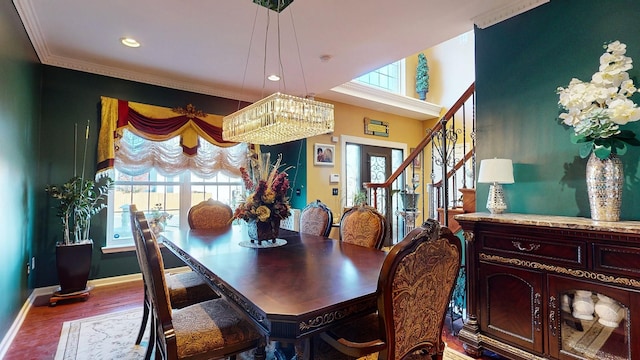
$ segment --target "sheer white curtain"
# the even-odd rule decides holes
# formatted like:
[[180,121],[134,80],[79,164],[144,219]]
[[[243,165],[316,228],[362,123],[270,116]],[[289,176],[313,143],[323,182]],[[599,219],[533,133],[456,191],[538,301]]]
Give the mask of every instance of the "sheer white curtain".
[[165,176],[175,176],[187,170],[202,178],[210,178],[219,173],[235,177],[241,177],[239,167],[246,167],[248,148],[247,143],[241,143],[234,146],[224,148],[213,145],[201,137],[198,137],[199,145],[197,153],[192,156],[186,155],[183,151],[179,136],[163,141],[149,141],[124,128],[122,137],[116,143],[116,148],[114,165],[117,170],[125,174],[132,176],[140,175],[149,172],[151,168],[155,168],[158,172]]

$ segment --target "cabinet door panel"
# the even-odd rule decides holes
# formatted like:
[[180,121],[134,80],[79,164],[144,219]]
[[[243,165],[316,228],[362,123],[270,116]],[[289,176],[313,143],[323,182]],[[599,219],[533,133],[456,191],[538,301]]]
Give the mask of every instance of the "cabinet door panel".
[[546,296],[543,292],[543,273],[498,265],[483,263],[480,270],[479,288],[480,292],[479,308],[480,308],[481,331],[519,347],[540,353],[543,353],[543,334],[544,328],[542,324],[543,308],[543,300]]
[[640,294],[609,286],[605,286],[595,283],[556,276],[549,276],[549,297],[559,300],[560,305],[553,316],[550,309],[550,316],[558,320],[549,324],[551,334],[549,338],[551,355],[560,359],[573,359],[577,358],[593,360],[598,359],[624,360],[638,357],[631,354],[637,353],[640,347],[634,337],[635,326],[634,319],[636,308]]

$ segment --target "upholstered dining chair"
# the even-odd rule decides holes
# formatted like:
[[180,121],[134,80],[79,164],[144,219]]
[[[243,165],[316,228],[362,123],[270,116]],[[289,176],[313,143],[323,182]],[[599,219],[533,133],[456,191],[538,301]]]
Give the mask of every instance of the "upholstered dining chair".
[[376,359],[369,355],[376,353],[379,360],[442,358],[445,346],[442,340],[442,331],[448,306],[461,263],[461,242],[447,227],[441,227],[434,219],[429,219],[421,226],[413,230],[399,243],[393,247],[384,262],[379,276],[377,292],[378,300],[378,311],[345,324],[336,326],[319,335],[322,341],[317,341],[316,359],[341,359],[340,353],[352,357],[362,357],[368,355],[367,359]]
[[143,265],[143,276],[149,285],[145,287],[152,304],[152,341],[156,358],[169,360],[180,359],[215,359],[229,357],[234,360],[236,354],[261,346],[262,351],[257,351],[255,359],[264,360],[264,338],[251,323],[238,314],[226,300],[219,298],[205,301],[179,309],[172,308],[167,285],[162,257],[159,246],[151,232],[143,212],[134,212],[134,238],[141,250],[139,258]]
[[370,247],[379,249],[382,247],[387,231],[387,223],[385,217],[374,208],[365,204],[361,204],[348,209],[344,213],[341,218],[340,225],[340,237],[341,241],[366,247]]
[[191,229],[219,229],[227,227],[231,225],[231,220],[233,216],[233,211],[230,206],[217,200],[211,198],[195,205],[189,209],[187,220]]
[[[191,270],[187,272],[174,273],[168,272],[165,273],[166,282],[169,290],[169,295],[173,308],[182,308],[203,301],[219,297],[204,281],[201,276]],[[144,296],[143,317],[135,344],[139,345],[143,337],[147,323],[151,315],[152,309],[151,302],[145,289]],[[134,226],[135,216],[138,210],[136,205],[130,205],[130,223],[135,240],[136,230]],[[143,266],[140,255],[143,250],[136,241],[136,253],[141,271]],[[151,355],[151,347],[148,347],[145,359],[149,359]],[[148,287],[148,282],[145,278],[144,272],[142,272],[144,287]]]
[[324,204],[319,199],[310,203],[301,211],[299,224],[301,233],[311,234],[325,237],[328,236],[331,230],[333,219],[333,215],[330,209]]

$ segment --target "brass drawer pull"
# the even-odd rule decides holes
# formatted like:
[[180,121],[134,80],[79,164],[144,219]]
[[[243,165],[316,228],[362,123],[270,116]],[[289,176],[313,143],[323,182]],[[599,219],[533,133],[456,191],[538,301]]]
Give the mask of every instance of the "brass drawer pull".
[[512,243],[518,250],[528,252],[534,251],[539,249],[540,248],[540,244],[537,244],[529,243],[528,247],[523,247],[521,242],[517,241],[512,241]]

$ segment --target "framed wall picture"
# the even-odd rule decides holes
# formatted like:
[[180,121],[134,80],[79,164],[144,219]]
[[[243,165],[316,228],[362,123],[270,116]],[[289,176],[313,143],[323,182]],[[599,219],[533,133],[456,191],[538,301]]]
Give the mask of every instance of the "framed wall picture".
[[[413,161],[413,165],[414,169],[420,169],[421,167],[421,160],[420,162],[421,155],[418,155]],[[413,153],[416,149],[414,148],[410,148],[410,153]]]
[[335,145],[316,143],[314,146],[314,165],[326,165],[331,166],[335,165]]

